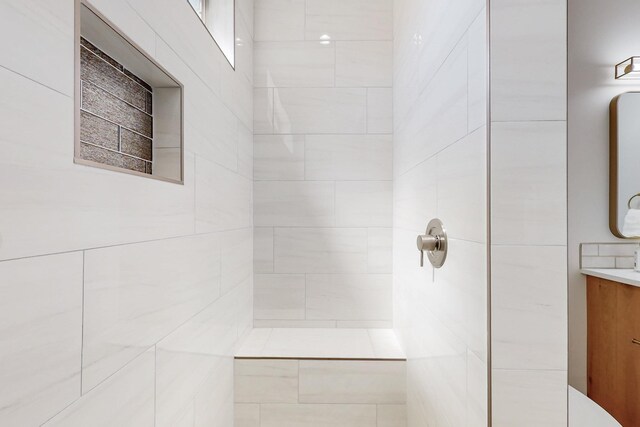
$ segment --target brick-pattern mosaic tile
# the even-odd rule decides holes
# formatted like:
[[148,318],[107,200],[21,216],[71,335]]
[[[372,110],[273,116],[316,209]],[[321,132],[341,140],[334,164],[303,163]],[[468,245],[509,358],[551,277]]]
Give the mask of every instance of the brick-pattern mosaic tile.
[[152,174],[153,139],[152,88],[145,82],[86,39],[81,38],[81,82],[80,151],[79,156],[83,159],[111,166]]
[[122,129],[121,138],[121,152],[147,160],[152,161],[152,140],[141,135],[133,132],[126,129]]
[[110,93],[143,111],[146,112],[147,96],[149,91],[123,73],[88,50],[83,48],[81,50],[81,79],[85,82],[89,82],[98,86]]
[[81,143],[81,157],[86,160],[94,161],[103,164],[146,173],[146,165],[148,162],[110,150],[88,144]]
[[122,71],[123,70],[123,66],[113,59],[107,55],[94,45],[84,38],[82,36],[81,41],[81,46],[89,50],[116,68]]
[[126,128],[133,130],[148,137],[152,138],[152,117],[125,102],[104,90],[88,82],[82,82],[82,108],[85,110],[119,124]]
[[119,126],[89,113],[82,111],[81,113],[80,128],[80,141],[105,147],[114,150],[119,150]]

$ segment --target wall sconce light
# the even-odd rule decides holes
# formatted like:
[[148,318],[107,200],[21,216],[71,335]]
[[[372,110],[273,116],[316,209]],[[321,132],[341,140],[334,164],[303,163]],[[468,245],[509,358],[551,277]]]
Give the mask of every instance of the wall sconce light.
[[616,65],[616,72],[615,79],[640,79],[640,57],[632,57]]

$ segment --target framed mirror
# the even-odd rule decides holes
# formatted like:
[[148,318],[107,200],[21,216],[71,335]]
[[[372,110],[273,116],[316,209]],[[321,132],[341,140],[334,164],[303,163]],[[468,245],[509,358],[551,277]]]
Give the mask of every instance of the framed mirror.
[[640,92],[628,92],[615,97],[612,101],[610,107],[610,230],[616,236],[622,238],[640,238]]
[[206,28],[234,70],[235,68],[235,0],[187,0]]

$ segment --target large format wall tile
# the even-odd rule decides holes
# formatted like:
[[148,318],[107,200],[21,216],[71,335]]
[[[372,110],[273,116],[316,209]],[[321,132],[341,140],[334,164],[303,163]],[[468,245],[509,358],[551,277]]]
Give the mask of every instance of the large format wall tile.
[[566,186],[561,184],[566,181],[566,122],[520,122],[516,123],[492,123],[492,244],[503,244],[566,245]]
[[561,246],[495,246],[492,252],[492,313],[493,367],[500,369],[544,369],[567,370],[567,359],[565,353],[567,346],[567,329],[566,248]]
[[306,302],[307,318],[311,320],[388,320],[392,318],[391,307],[388,302],[391,297],[391,276],[386,274],[378,274],[374,275],[368,274],[355,275],[335,274],[308,274],[306,280]]
[[[241,308],[242,289],[238,288],[217,300],[181,326],[156,345],[156,426],[173,426],[189,412],[195,404],[197,394],[204,379],[221,374],[220,371],[231,358],[238,339],[237,321]],[[211,402],[212,406],[218,402]]]
[[392,166],[389,160],[392,154],[392,137],[387,135],[307,135],[305,145],[305,179],[320,180],[390,180],[392,176]]
[[149,349],[138,356],[121,370],[68,407],[43,426],[50,427],[58,426],[71,427],[97,426],[102,427],[114,426],[133,427],[154,427],[154,421],[155,353],[154,349]]
[[196,226],[196,231],[200,233],[211,232],[248,227],[252,226],[252,181],[212,162],[199,158],[196,165],[196,200],[195,204]]
[[266,404],[261,406],[261,427],[359,427],[376,427],[376,405],[336,404]]
[[220,246],[219,237],[215,235],[199,236],[92,250],[86,252],[85,261],[83,380],[83,393],[91,389],[217,298],[220,294]]
[[[493,121],[552,120],[566,120],[566,2],[561,0],[553,0],[542,2],[527,0],[498,0],[491,3],[491,115]],[[522,61],[526,61],[527,67],[522,67]]]
[[313,227],[332,226],[336,224],[335,215],[336,191],[334,182],[294,181],[254,182],[254,225],[259,226],[288,226],[292,227],[301,226]]
[[298,376],[299,362],[295,360],[276,360],[270,359],[252,360],[235,359],[235,402],[240,403],[298,403]]
[[306,284],[305,275],[299,274],[256,274],[254,280],[255,290],[254,301],[254,317],[257,319],[305,319],[305,306]]
[[563,427],[567,425],[567,371],[505,370],[495,369],[492,374],[493,388],[493,425],[497,427],[504,427],[516,425],[526,427],[546,426],[551,427]]
[[305,0],[263,0],[255,2],[255,29],[255,41],[294,40],[304,40],[305,24]]
[[393,90],[390,88],[368,88],[367,93],[367,133],[372,134],[389,134],[393,133]]
[[392,188],[393,186],[391,181],[351,181],[349,182],[337,182],[335,188],[335,216],[336,226],[341,227],[390,227],[392,224]]
[[336,42],[335,63],[335,84],[339,87],[392,87],[392,42],[388,41],[373,42],[369,41],[353,42],[340,41]]
[[0,358],[2,362],[0,369],[0,424],[8,426],[29,425],[40,425],[80,396],[80,362],[82,334],[82,253],[65,254],[0,262]]
[[308,40],[318,40],[324,35],[328,35],[333,40],[393,40],[393,0],[306,0],[306,26],[305,35]]
[[254,178],[256,181],[269,180],[304,180],[305,176],[305,154],[304,149],[305,143],[305,139],[304,135],[254,135]]
[[3,53],[0,64],[4,68],[25,76],[32,80],[55,90],[68,96],[73,96],[74,86],[74,2],[69,2],[57,4],[44,0],[38,0],[30,3],[14,2],[3,2],[0,6],[0,14],[3,18],[3,23],[0,27],[0,49]]
[[361,134],[366,132],[366,89],[356,88],[279,88],[274,90],[274,123],[275,133],[282,134],[309,133],[326,134]]
[[356,273],[365,273],[367,269],[367,230],[363,228],[275,228],[274,233],[274,272],[279,273],[339,273],[343,272]]
[[336,52],[334,44],[327,44],[317,41],[297,41],[293,42],[259,42],[255,44],[254,87],[333,87],[335,83]]
[[301,360],[300,365],[300,378],[299,389],[300,403],[347,403],[404,404],[406,399],[406,368],[404,362],[392,361],[341,361]]

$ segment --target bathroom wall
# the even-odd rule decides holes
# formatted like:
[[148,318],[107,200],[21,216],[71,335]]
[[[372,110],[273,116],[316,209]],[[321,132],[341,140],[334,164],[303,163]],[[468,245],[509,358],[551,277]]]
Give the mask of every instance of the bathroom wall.
[[[448,1],[396,0],[394,4],[394,172],[394,326],[407,354],[407,397],[409,426],[488,426],[487,395],[488,386],[487,265],[487,32],[487,11],[483,0]],[[425,258],[425,268],[420,268],[415,236],[424,234],[428,221],[437,217],[443,221],[449,237],[449,252],[443,268],[434,270]]]
[[491,86],[491,308],[492,423],[493,427],[514,426],[567,426],[567,294],[566,253],[567,249],[566,168],[566,1],[494,0],[490,8]]
[[392,322],[391,253],[392,195],[392,98],[393,0],[259,0],[255,7],[254,122],[255,327],[390,327]]
[[184,85],[185,183],[181,185],[74,164],[74,1],[0,2],[0,84],[3,96],[0,102],[0,197],[3,201],[0,223],[0,425],[92,426],[231,425],[233,417],[233,347],[252,324],[252,41],[253,1],[237,0],[237,70],[230,67],[186,1],[162,0],[93,0],[92,4]]
[[609,102],[616,96],[624,92],[640,90],[638,82],[614,79],[614,65],[639,52],[634,22],[640,13],[640,3],[630,0],[611,2],[600,0],[569,0],[568,39],[569,47],[568,113],[569,161],[568,169],[569,189],[569,324],[569,383],[585,393],[587,388],[586,309],[586,280],[579,272],[579,244],[587,242],[630,242],[614,237],[609,230]]

